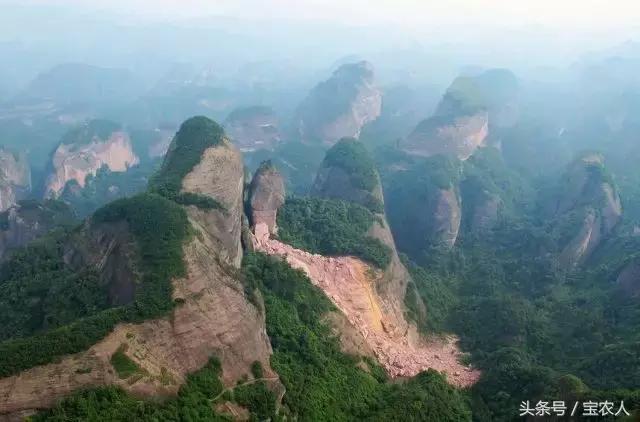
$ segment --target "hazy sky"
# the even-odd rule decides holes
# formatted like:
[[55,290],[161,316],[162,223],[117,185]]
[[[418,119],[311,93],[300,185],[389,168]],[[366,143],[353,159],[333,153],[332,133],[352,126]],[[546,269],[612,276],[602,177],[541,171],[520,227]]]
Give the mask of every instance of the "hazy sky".
[[640,1],[634,0],[22,0],[21,2],[68,5],[97,8],[123,13],[133,13],[151,18],[179,18],[209,15],[226,15],[247,18],[280,18],[333,20],[358,24],[386,22],[404,23],[413,27],[428,25],[474,24],[515,26],[528,25],[542,25],[557,29],[599,29],[637,26],[640,21]]

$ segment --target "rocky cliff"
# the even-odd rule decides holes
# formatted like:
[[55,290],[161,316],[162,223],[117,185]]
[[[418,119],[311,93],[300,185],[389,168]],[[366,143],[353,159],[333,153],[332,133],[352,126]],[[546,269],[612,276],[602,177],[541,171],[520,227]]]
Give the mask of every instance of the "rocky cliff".
[[267,149],[271,150],[281,142],[281,137],[278,120],[272,109],[268,107],[256,106],[236,109],[227,118],[224,124],[225,130],[229,137],[238,148],[242,151],[252,151],[260,149]]
[[[269,365],[271,347],[266,332],[264,311],[259,295],[252,303],[247,297],[237,271],[241,261],[240,232],[243,209],[243,166],[240,153],[225,137],[221,127],[203,116],[186,121],[175,136],[160,173],[152,183],[152,188],[183,204],[193,232],[182,249],[186,268],[185,275],[172,280],[172,298],[176,305],[167,317],[136,323],[121,323],[106,337],[85,351],[64,357],[55,363],[36,367],[0,380],[0,415],[15,415],[50,406],[62,397],[78,389],[113,384],[141,396],[159,396],[176,393],[187,374],[203,367],[212,355],[221,360],[223,382],[230,386],[247,374],[255,361],[260,361],[268,378],[276,377]],[[94,267],[109,284],[109,300],[113,305],[130,302],[139,287],[137,279],[140,275],[136,270],[137,243],[132,242],[127,222],[103,225],[89,220],[75,235],[65,253],[65,262],[72,268]],[[111,357],[119,349],[142,370],[140,377],[121,379],[112,365]],[[175,184],[179,192],[169,189]]]
[[116,123],[100,120],[93,120],[68,132],[64,137],[52,156],[51,163],[51,172],[47,179],[45,190],[45,197],[54,197],[60,194],[68,182],[75,181],[80,187],[84,187],[87,177],[95,175],[99,169],[105,166],[112,172],[126,172],[130,167],[139,163],[139,159],[135,153],[128,135]]
[[557,197],[552,205],[554,212],[554,217],[557,222],[556,226],[561,233],[561,239],[568,239],[560,254],[560,262],[563,267],[569,269],[583,263],[600,244],[605,237],[609,235],[620,220],[622,213],[621,202],[615,184],[604,166],[604,159],[602,155],[593,153],[584,155],[573,162],[564,177],[562,186]]
[[517,103],[517,81],[511,72],[500,69],[493,69],[474,76],[459,76],[446,91],[433,116],[420,122],[413,131],[402,143],[401,148],[412,155],[429,156],[440,154],[450,155],[462,160],[468,159],[477,149],[487,145],[491,133],[501,128],[512,126],[517,119],[518,112]]
[[15,154],[3,148],[0,148],[0,211],[4,211],[16,203],[16,201],[26,196],[31,191],[31,177],[30,168],[25,157],[21,155]]
[[[294,268],[304,271],[314,285],[319,286],[340,312],[332,316],[331,320],[344,350],[359,355],[374,356],[392,377],[412,376],[428,368],[444,371],[449,381],[455,385],[468,386],[477,381],[480,372],[460,363],[460,354],[454,337],[426,340],[419,335],[414,324],[405,319],[404,299],[410,280],[409,274],[398,258],[392,236],[385,219],[383,211],[376,213],[377,220],[367,234],[379,240],[392,249],[392,255],[389,265],[384,269],[375,268],[356,258],[347,256],[329,257],[310,253],[293,247],[273,238],[266,222],[259,220],[254,221],[253,247],[257,250],[272,255],[281,256]],[[375,183],[368,192],[358,181],[358,177],[351,177],[356,163],[345,159],[346,152],[367,153],[355,140],[342,140],[332,148],[333,152],[341,151],[342,161],[332,158],[331,149],[316,182],[316,193],[322,193],[331,198],[344,199],[349,193],[378,192],[379,200],[383,201],[377,175],[374,168]],[[323,184],[340,181],[340,187],[329,188]],[[274,215],[278,209],[274,206],[269,209]],[[339,178],[335,179],[332,173],[338,170]],[[346,154],[352,159],[356,156]],[[356,195],[352,198],[363,197]]]
[[295,125],[302,140],[306,142],[318,142],[331,145],[343,137],[358,137],[364,125],[375,120],[381,114],[382,98],[381,92],[375,87],[373,67],[370,63],[364,61],[356,63],[341,65],[329,79],[317,85],[299,107],[295,121]]
[[283,178],[271,162],[267,161],[262,163],[254,175],[249,188],[249,203],[251,211],[251,222],[253,226],[260,223],[266,224],[270,234],[277,234],[277,227],[276,223],[277,211],[284,203],[285,199],[285,188]]
[[616,283],[620,289],[624,292],[624,294],[636,297],[640,294],[640,259],[636,258],[624,266],[617,276]]
[[70,225],[73,221],[73,214],[67,205],[59,201],[46,201],[42,203],[34,201],[24,201],[19,201],[19,202],[0,214],[0,262],[7,257],[11,250],[24,246],[30,242],[44,235],[52,229],[62,225]]

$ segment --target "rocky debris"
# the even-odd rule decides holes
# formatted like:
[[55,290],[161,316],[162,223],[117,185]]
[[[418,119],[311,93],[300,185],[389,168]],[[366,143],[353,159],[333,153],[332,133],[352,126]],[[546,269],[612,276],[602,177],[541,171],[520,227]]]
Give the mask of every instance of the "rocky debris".
[[56,226],[69,224],[74,220],[72,212],[67,205],[59,201],[46,201],[42,203],[34,201],[21,201],[0,214],[1,225],[0,230],[0,261],[6,259],[11,251],[24,246],[47,233]]
[[382,95],[374,83],[374,73],[372,65],[364,60],[357,63],[345,64],[339,67],[329,79],[317,85],[299,107],[295,123],[300,137],[304,142],[319,142],[330,145],[344,137],[359,137],[362,127],[366,124],[375,120],[381,114],[382,102]]
[[23,155],[15,154],[5,149],[0,147],[0,211],[6,210],[13,205],[19,200],[24,198],[31,190],[31,174],[29,165],[26,159]]
[[470,386],[479,380],[480,371],[465,366],[459,362],[461,354],[456,345],[456,339],[452,337],[435,340],[425,340],[417,334],[415,327],[405,322],[403,313],[397,314],[387,312],[388,307],[376,288],[377,279],[383,277],[381,271],[373,269],[360,260],[352,257],[327,257],[303,251],[269,238],[269,231],[267,225],[262,223],[255,226],[254,248],[270,255],[281,256],[294,268],[303,270],[314,285],[320,287],[347,319],[352,326],[358,330],[379,361],[392,377],[409,377],[429,368],[445,372],[449,381],[453,384],[462,387]]
[[80,187],[84,187],[88,176],[95,176],[98,170],[104,166],[113,172],[125,172],[131,167],[139,163],[139,158],[135,155],[128,134],[118,129],[100,133],[93,125],[101,122],[92,121],[83,127],[76,129],[86,139],[81,139],[76,142],[67,143],[63,140],[53,154],[51,165],[52,170],[47,180],[45,190],[45,197],[54,197],[60,194],[68,182],[75,181]]
[[236,109],[225,120],[224,127],[227,134],[236,146],[242,151],[252,151],[260,149],[267,149],[272,150],[281,142],[282,138],[279,128],[279,124],[278,119],[272,109],[268,107],[256,106]]
[[563,217],[569,216],[573,213],[581,213],[583,217],[570,241],[564,246],[560,255],[560,262],[563,268],[570,269],[582,264],[600,244],[613,230],[622,217],[622,205],[616,188],[606,171],[603,155],[598,154],[588,154],[572,162],[565,177],[563,190],[553,205],[555,218],[561,221]]
[[249,190],[249,201],[251,209],[252,224],[266,223],[271,234],[277,234],[276,218],[278,209],[284,204],[285,198],[285,188],[283,178],[275,167],[268,161],[262,163],[256,172],[251,182]]

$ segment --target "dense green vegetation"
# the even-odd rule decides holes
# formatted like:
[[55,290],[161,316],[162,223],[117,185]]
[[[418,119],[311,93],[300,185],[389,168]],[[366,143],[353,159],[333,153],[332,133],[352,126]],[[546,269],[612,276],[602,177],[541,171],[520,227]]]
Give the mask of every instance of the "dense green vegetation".
[[121,126],[114,122],[102,119],[94,119],[67,132],[62,138],[61,143],[67,145],[79,145],[88,144],[96,138],[102,140],[106,140],[110,137],[112,133],[121,130]]
[[200,161],[203,153],[206,149],[220,144],[223,140],[224,132],[223,128],[213,121],[203,116],[197,116],[189,119],[182,123],[171,144],[161,168],[158,173],[154,175],[150,182],[151,191],[173,200],[178,196],[182,187],[182,180]]
[[[191,233],[185,211],[173,202],[154,194],[143,194],[131,198],[118,200],[97,211],[93,217],[92,224],[126,222],[136,241],[137,251],[136,269],[140,276],[137,282],[134,301],[124,307],[111,307],[107,300],[105,281],[90,268],[73,271],[64,264],[62,256],[68,236],[61,234],[52,235],[17,253],[0,267],[0,289],[4,290],[0,310],[3,320],[7,322],[0,346],[0,376],[6,376],[36,365],[48,363],[60,356],[85,350],[109,333],[116,324],[123,321],[139,321],[164,315],[173,308],[171,279],[185,273],[181,246]],[[73,241],[80,241],[79,235]]]
[[377,187],[379,183],[375,168],[375,164],[371,156],[362,143],[352,138],[343,138],[328,150],[323,165],[326,167],[334,167],[342,169],[349,175],[352,186],[358,189],[362,189],[368,191],[372,191]]
[[126,344],[122,344],[111,357],[110,361],[112,365],[121,379],[126,379],[137,373],[141,372],[141,368],[131,359],[126,355]]
[[[559,270],[558,255],[581,221],[582,205],[599,198],[587,197],[579,201],[576,210],[552,218],[546,210],[554,195],[565,194],[562,189],[550,188],[548,179],[542,179],[539,186],[533,181],[524,181],[497,160],[493,150],[482,151],[463,164],[460,172],[442,170],[456,168],[439,165],[437,160],[414,163],[401,175],[387,174],[386,179],[388,214],[400,249],[419,265],[407,262],[418,293],[427,307],[427,321],[418,321],[425,332],[454,332],[460,336],[462,348],[471,353],[471,361],[483,371],[483,378],[473,389],[473,413],[476,420],[514,420],[522,400],[592,400],[598,397],[624,398],[627,409],[640,408],[639,332],[640,312],[637,301],[616,287],[615,280],[622,266],[637,254],[638,241],[621,231],[615,233],[590,259],[587,266],[570,273]],[[418,217],[430,213],[425,211],[431,189],[442,187],[440,179],[460,188],[463,211],[463,223],[454,250],[431,249],[428,242],[411,232],[421,228]],[[487,195],[497,195],[503,203],[494,229],[474,234],[467,214]],[[587,172],[600,185],[606,177],[599,167]],[[418,318],[413,299],[411,289],[406,299],[411,317]],[[565,385],[568,379],[575,381],[570,388]],[[433,172],[448,178],[430,177]]]
[[366,233],[376,220],[376,216],[364,207],[350,202],[307,197],[303,198],[287,198],[285,203],[278,213],[279,236],[281,240],[297,248],[325,255],[351,255],[356,256],[381,268],[386,268],[390,261],[391,255],[390,249],[378,240],[367,236]]
[[[327,421],[380,420],[423,421],[427,420],[450,421],[460,421],[471,420],[465,395],[448,385],[443,376],[433,371],[428,371],[405,383],[393,384],[385,382],[385,378],[371,360],[364,360],[341,353],[338,339],[332,334],[332,330],[323,316],[334,308],[322,292],[312,284],[301,271],[292,269],[283,261],[260,254],[252,254],[245,257],[243,268],[246,283],[252,288],[261,289],[265,300],[267,329],[274,351],[271,363],[287,389],[283,404],[300,420]],[[359,363],[369,367],[368,371],[363,370]]]

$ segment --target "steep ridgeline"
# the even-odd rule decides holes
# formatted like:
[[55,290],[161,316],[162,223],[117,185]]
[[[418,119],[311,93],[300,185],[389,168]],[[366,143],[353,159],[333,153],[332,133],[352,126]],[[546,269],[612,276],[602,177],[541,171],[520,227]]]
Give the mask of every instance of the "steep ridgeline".
[[[283,217],[278,219],[281,230],[281,239],[306,246],[304,250],[270,237],[268,223],[261,219],[254,220],[254,249],[271,255],[282,256],[294,268],[303,270],[314,285],[320,288],[339,310],[333,321],[340,336],[343,348],[355,354],[374,356],[391,376],[413,376],[424,369],[431,368],[446,372],[448,380],[454,384],[464,386],[474,384],[480,373],[459,363],[460,353],[452,337],[441,340],[427,340],[419,336],[415,325],[406,320],[405,297],[408,289],[413,289],[409,274],[399,259],[383,210],[383,202],[378,175],[363,145],[352,139],[342,139],[328,153],[313,190],[328,199],[289,199],[281,210]],[[358,259],[355,252],[329,256],[312,253],[318,250],[347,250],[366,244],[373,249],[376,244],[388,252],[385,260],[375,260],[365,252]],[[359,204],[344,201],[345,198],[361,200],[369,207],[372,203],[371,198],[375,198],[377,206],[373,213]],[[350,236],[357,236],[356,230],[363,230],[357,246],[350,244]],[[421,310],[424,318],[424,305],[417,299],[415,307]],[[341,183],[330,188],[327,183]],[[274,201],[273,213],[279,211]]]
[[281,136],[279,128],[279,122],[272,109],[268,107],[256,106],[252,107],[240,108],[231,112],[225,121],[224,126],[225,130],[229,137],[241,151],[252,151],[260,149],[267,149],[272,150],[281,142]]
[[[195,117],[183,123],[176,135],[161,169],[150,183],[150,192],[114,202],[100,209],[78,229],[40,239],[26,250],[16,251],[0,271],[1,306],[0,321],[9,321],[0,333],[0,400],[0,415],[15,417],[51,406],[60,399],[80,389],[114,385],[143,398],[176,394],[180,386],[191,379],[189,374],[206,366],[215,355],[221,362],[220,379],[228,387],[249,374],[258,361],[266,383],[278,385],[277,377],[269,367],[271,348],[265,329],[264,312],[259,295],[247,299],[238,271],[242,254],[240,243],[243,190],[243,167],[240,154],[227,140],[221,127],[205,117]],[[32,289],[18,289],[22,283],[31,283]]]
[[478,148],[488,145],[492,130],[513,125],[517,117],[516,97],[517,93],[517,81],[511,72],[495,68],[475,76],[461,76],[455,79],[440,102],[433,116],[420,122],[414,130],[401,144],[402,149],[408,153],[423,156],[430,156],[438,154],[446,154],[466,161]]
[[93,176],[104,166],[113,172],[125,172],[131,167],[139,163],[139,159],[133,150],[129,136],[118,124],[103,120],[92,120],[68,132],[62,139],[51,159],[51,172],[47,179],[45,189],[45,197],[57,197],[69,182],[75,182],[80,188],[84,187],[88,177]]
[[562,181],[562,185],[550,206],[552,210],[555,222],[554,227],[561,247],[560,260],[561,266],[566,269],[571,269],[585,262],[593,252],[612,231],[618,223],[622,215],[622,207],[615,183],[605,168],[603,155],[595,153],[589,153],[575,160],[569,167]]
[[54,228],[62,226],[70,226],[74,221],[73,211],[64,203],[56,200],[48,200],[41,203],[33,200],[23,200],[14,205],[0,214],[0,261],[6,259],[10,251],[25,246],[30,242],[46,234]]
[[374,74],[372,65],[365,61],[343,65],[334,72],[331,78],[317,85],[299,107],[295,122],[298,134],[303,141],[308,142],[322,143],[331,145],[343,137],[359,137],[362,127],[367,123],[374,121],[381,114],[382,98],[381,92],[374,86]]
[[30,168],[26,158],[21,155],[15,154],[5,149],[0,147],[0,211],[4,211],[16,203],[16,201],[26,196],[31,190],[31,177]]

